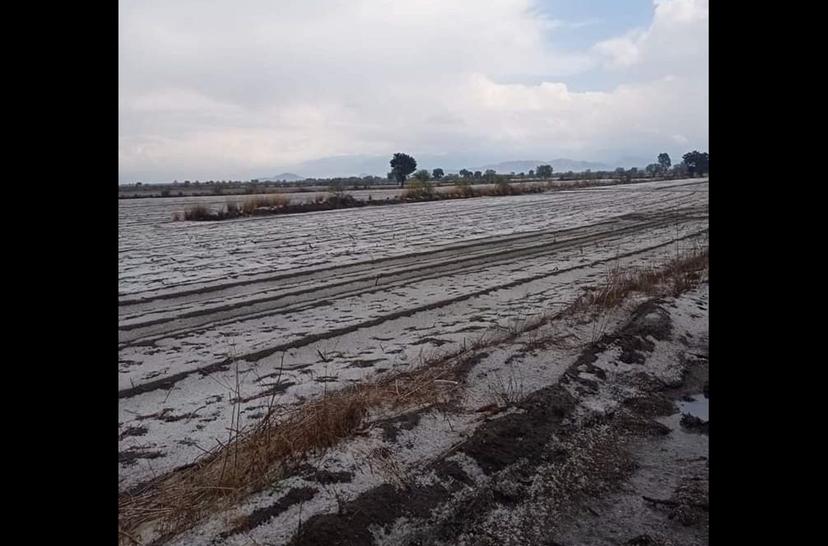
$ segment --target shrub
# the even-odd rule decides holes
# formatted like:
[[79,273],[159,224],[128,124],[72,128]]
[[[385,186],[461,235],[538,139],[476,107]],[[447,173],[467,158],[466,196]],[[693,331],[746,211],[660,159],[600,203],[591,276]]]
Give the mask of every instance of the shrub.
[[333,208],[340,208],[358,206],[359,204],[358,200],[349,194],[343,192],[341,193],[330,193],[324,201]]
[[479,193],[474,189],[469,181],[465,179],[461,179],[456,183],[454,188],[447,193],[452,197],[457,198],[467,198],[476,196]]
[[418,171],[412,176],[418,181],[423,182],[430,180],[431,176],[431,174],[426,169],[422,169]]
[[417,180],[415,179],[409,183],[409,188],[404,191],[402,195],[402,199],[407,200],[431,200],[436,198],[433,184],[428,181]]
[[510,195],[515,193],[513,188],[511,184],[505,178],[501,178],[496,181],[493,192],[496,195]]
[[253,214],[257,209],[264,208],[280,208],[286,206],[289,202],[289,198],[280,194],[275,194],[273,195],[252,197],[244,201],[241,208],[244,214]]
[[217,216],[212,213],[210,209],[204,205],[198,204],[199,205],[194,205],[184,211],[184,219],[189,221],[202,220],[207,220]]

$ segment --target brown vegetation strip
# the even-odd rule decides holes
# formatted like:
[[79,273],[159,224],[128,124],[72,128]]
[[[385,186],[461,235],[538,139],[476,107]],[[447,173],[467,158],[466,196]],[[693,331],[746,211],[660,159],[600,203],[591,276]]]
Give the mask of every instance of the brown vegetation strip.
[[213,221],[255,216],[281,215],[400,204],[446,200],[531,194],[585,188],[646,183],[654,179],[639,180],[592,181],[584,180],[565,183],[558,183],[550,181],[545,183],[524,183],[516,185],[506,181],[498,181],[491,187],[477,187],[466,181],[459,181],[456,185],[445,191],[437,191],[430,182],[411,181],[410,186],[399,197],[374,200],[360,200],[347,193],[332,192],[327,196],[318,196],[311,202],[291,203],[289,198],[283,195],[261,196],[248,199],[241,203],[230,200],[222,210],[214,211],[203,205],[195,205],[181,213],[174,213],[173,221]]

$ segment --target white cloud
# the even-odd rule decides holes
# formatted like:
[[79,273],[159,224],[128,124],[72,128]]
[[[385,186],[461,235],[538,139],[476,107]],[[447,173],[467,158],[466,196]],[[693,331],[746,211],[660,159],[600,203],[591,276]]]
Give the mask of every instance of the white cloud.
[[689,67],[696,68],[703,64],[706,71],[708,46],[708,0],[656,0],[653,22],[646,30],[634,29],[622,36],[600,42],[593,47],[594,52],[605,58],[605,65],[611,68],[627,68],[635,65],[646,64],[651,71],[670,69],[674,71],[683,71]]
[[599,54],[607,57],[607,65],[613,68],[621,68],[628,67],[640,62],[642,54],[642,45],[646,42],[647,34],[639,30],[634,30],[622,37],[610,39],[600,42],[594,46],[594,50]]
[[[641,149],[675,141],[677,134],[696,147],[707,146],[707,1],[682,0],[657,1],[652,26],[596,45],[588,50],[563,52],[556,45],[556,29],[568,23],[538,16],[533,0],[497,0],[483,4],[474,0],[436,0],[403,2],[388,0],[300,0],[232,2],[120,1],[120,168],[122,180],[264,176],[282,165],[338,154],[383,154],[399,151],[448,155],[470,151],[517,158],[573,153],[587,159],[602,149]],[[573,92],[565,82],[571,75],[604,70],[616,83],[594,92]]]

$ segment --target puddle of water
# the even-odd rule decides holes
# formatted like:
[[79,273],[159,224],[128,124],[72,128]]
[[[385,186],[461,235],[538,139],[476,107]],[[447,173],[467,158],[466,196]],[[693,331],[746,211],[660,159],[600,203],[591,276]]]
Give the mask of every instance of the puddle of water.
[[709,399],[702,394],[691,395],[692,401],[688,401],[680,400],[678,403],[680,413],[684,414],[686,413],[699,418],[705,421],[709,421]]

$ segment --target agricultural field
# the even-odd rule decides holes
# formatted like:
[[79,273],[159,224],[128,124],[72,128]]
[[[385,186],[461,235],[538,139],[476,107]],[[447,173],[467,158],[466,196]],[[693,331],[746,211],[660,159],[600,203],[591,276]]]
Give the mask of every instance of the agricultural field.
[[[123,543],[228,544],[539,544],[551,536],[556,544],[706,544],[707,414],[707,307],[708,180],[696,178],[521,195],[418,203],[211,222],[172,222],[173,214],[196,202],[219,207],[232,197],[137,199],[119,201],[119,502]],[[323,427],[299,419],[308,412],[335,412]],[[359,408],[344,428],[331,425],[357,403],[349,396],[359,396]],[[276,455],[277,442],[290,444]],[[200,487],[222,492],[194,493]]]

